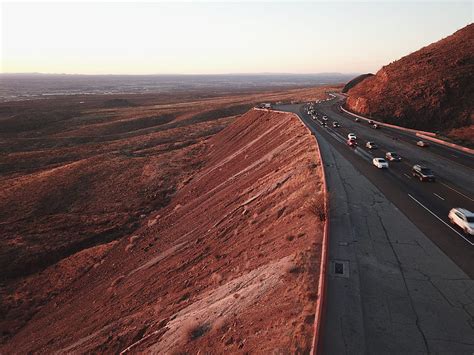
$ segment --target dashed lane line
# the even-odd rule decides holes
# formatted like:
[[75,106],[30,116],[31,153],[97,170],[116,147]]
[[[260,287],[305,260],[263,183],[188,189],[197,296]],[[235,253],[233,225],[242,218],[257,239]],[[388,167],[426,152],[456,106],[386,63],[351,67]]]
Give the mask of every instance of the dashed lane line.
[[435,196],[444,201],[445,199],[436,193],[433,193]]
[[471,201],[474,202],[474,200],[472,199],[468,196],[457,190],[446,184],[442,182],[438,182],[441,184],[452,190],[466,198]]
[[415,198],[410,194],[407,195],[412,199],[418,204],[426,210],[441,222],[449,228],[455,233],[463,239],[472,246],[474,243],[469,240],[464,236],[453,228],[447,223],[433,212],[423,204]]

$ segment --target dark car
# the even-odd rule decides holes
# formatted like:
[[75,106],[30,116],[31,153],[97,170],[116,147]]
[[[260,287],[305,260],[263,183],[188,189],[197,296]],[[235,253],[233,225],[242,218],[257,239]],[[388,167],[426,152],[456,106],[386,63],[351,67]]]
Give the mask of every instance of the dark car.
[[413,177],[417,177],[420,181],[435,181],[435,176],[431,170],[430,168],[424,167],[420,165],[414,165],[412,169],[412,173]]
[[359,118],[355,118],[355,122],[360,122],[360,119]]
[[373,125],[374,124],[373,120],[369,120],[368,123],[369,125]]

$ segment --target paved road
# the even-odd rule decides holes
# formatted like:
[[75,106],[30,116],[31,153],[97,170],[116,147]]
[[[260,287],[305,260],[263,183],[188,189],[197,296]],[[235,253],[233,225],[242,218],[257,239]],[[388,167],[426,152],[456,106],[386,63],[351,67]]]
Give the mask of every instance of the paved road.
[[[474,160],[462,152],[463,160],[443,158],[437,153],[444,150],[438,146],[436,151],[430,148],[421,148],[415,145],[415,137],[413,141],[403,138],[403,134],[384,128],[376,130],[363,123],[356,123],[352,117],[338,111],[338,101],[334,100],[318,105],[317,109],[328,116],[328,127],[334,120],[341,124],[340,128],[323,127],[303,112],[303,105],[292,105],[282,106],[281,109],[297,113],[306,120],[307,124],[318,130],[332,146],[362,174],[374,184],[426,235],[466,273],[472,278],[474,277],[474,237],[465,235],[458,227],[451,226],[447,217],[450,209],[454,207],[464,207],[474,212],[474,186],[472,182],[474,174]],[[438,179],[436,183],[420,182],[412,177],[411,167],[418,162],[433,169]],[[394,151],[403,157],[403,162],[391,163],[388,171],[380,171],[370,164],[373,157],[383,157],[387,151]],[[349,131],[355,133],[358,137],[359,147],[353,150],[345,144]],[[365,148],[366,141],[375,141],[380,148],[373,151]],[[449,147],[444,149],[448,152],[452,150]]]
[[[353,150],[343,144],[346,132],[355,130],[354,125],[361,125],[333,112],[333,102],[326,102],[318,108],[329,116],[329,121],[336,119],[343,125],[342,129],[325,129],[302,113],[302,105],[281,106],[277,108],[297,113],[314,133],[320,145],[330,193],[330,231],[327,305],[322,348],[326,354],[383,353],[461,353],[472,354],[474,347],[474,314],[473,247],[419,204],[417,201],[427,204],[438,213],[448,203],[471,203],[468,189],[460,190],[467,198],[438,183],[432,184],[420,183],[404,176],[407,166],[401,164],[386,171],[380,171],[370,165],[371,153],[362,148]],[[388,133],[359,126],[355,133],[364,138],[377,141],[384,152],[394,145],[410,164],[421,154],[427,163],[435,159],[429,156],[435,152],[416,151],[417,147],[403,142],[381,137]],[[429,198],[434,191],[444,194],[440,204],[433,207]],[[449,187],[460,188],[450,184],[454,172],[441,176]],[[433,190],[439,185],[447,190]],[[409,197],[407,191],[418,200]]]

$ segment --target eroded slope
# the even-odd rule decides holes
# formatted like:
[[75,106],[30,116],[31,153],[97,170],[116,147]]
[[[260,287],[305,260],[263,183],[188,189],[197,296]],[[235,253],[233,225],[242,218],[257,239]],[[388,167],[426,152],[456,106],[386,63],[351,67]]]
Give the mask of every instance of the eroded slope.
[[314,139],[294,115],[252,109],[211,139],[209,143],[210,149],[202,169],[180,189],[167,206],[148,218],[141,229],[112,245],[95,260],[91,269],[48,303],[2,348],[2,352],[62,352],[121,351],[127,348],[132,352],[150,351],[158,353],[201,350],[205,352],[246,351],[307,351],[311,344],[322,233],[321,213],[322,208],[321,166],[317,160]]

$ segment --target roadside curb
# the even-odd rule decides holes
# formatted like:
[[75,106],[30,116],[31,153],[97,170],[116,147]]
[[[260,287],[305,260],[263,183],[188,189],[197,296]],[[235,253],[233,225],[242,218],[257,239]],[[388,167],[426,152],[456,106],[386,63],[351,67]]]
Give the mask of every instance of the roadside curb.
[[323,235],[321,251],[321,255],[319,276],[318,291],[317,295],[318,297],[316,305],[313,336],[310,354],[313,355],[321,353],[322,324],[325,312],[327,271],[328,247],[329,225],[329,204],[326,177],[320,147],[315,135],[313,133],[296,113],[284,111],[263,109],[255,108],[258,110],[288,114],[295,116],[302,125],[314,139],[317,150],[322,172],[322,181],[324,200],[324,206],[325,218],[323,230]]
[[327,271],[328,254],[329,218],[329,199],[326,180],[326,175],[323,163],[320,147],[316,137],[302,121],[302,123],[308,130],[313,137],[317,148],[322,171],[322,180],[324,199],[324,206],[325,216],[322,245],[319,279],[318,290],[318,301],[316,308],[314,327],[314,334],[310,355],[321,353],[322,324],[325,313]]
[[[320,163],[322,174],[321,173],[323,190],[325,219],[323,229],[323,236],[321,250],[321,255],[318,288],[318,300],[316,304],[313,338],[310,353],[312,355],[321,353],[322,324],[325,312],[326,294],[327,267],[329,226],[329,204],[326,177],[320,147],[315,135],[313,133],[306,125],[298,115],[294,113],[290,113],[290,114],[294,115],[313,138],[316,146]],[[290,112],[281,111],[277,111],[289,114],[288,113]]]
[[[372,119],[372,121],[378,124],[378,125],[387,127],[403,131],[412,133],[421,138],[429,140],[438,144],[442,145],[458,150],[472,154],[474,154],[474,150],[469,148],[465,147],[436,138],[436,134],[432,132],[422,131],[385,123],[378,121]],[[370,119],[359,115],[349,111],[342,106],[340,106],[341,110],[350,115],[357,117],[366,121],[369,121]]]

